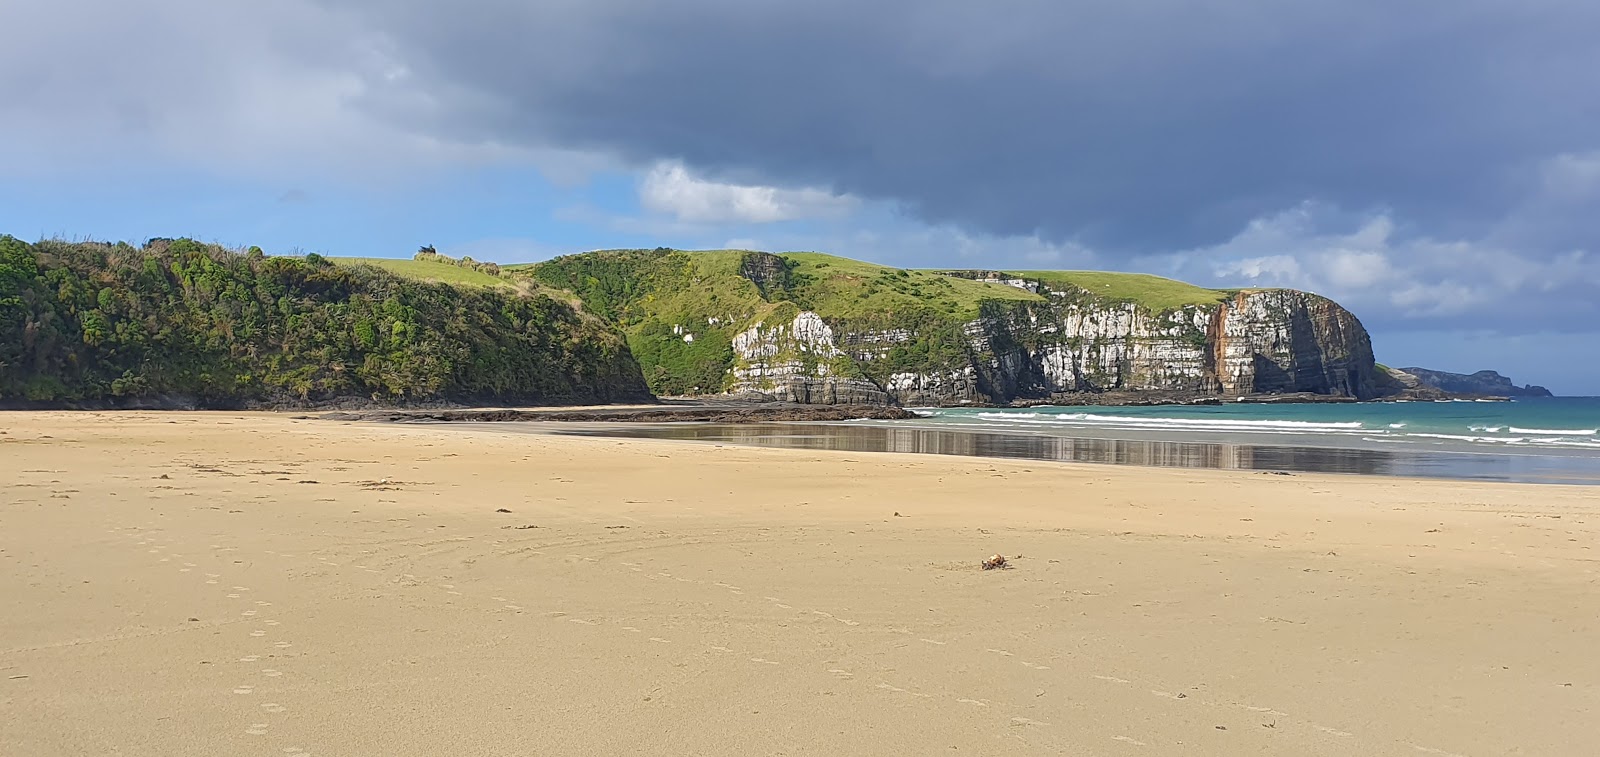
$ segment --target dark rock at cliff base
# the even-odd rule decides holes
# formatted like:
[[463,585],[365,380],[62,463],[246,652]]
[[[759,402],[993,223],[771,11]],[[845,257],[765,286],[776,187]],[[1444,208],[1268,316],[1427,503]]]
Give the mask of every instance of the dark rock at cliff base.
[[523,410],[501,409],[408,411],[400,410],[330,413],[318,416],[320,420],[387,422],[625,422],[650,423],[680,422],[755,423],[789,421],[823,422],[871,419],[878,420],[900,420],[916,418],[916,413],[899,407],[855,405],[810,405],[773,403],[761,405],[710,405],[677,407],[609,408],[574,410]]
[[[1470,374],[1460,374],[1415,367],[1408,367],[1390,371],[1401,381],[1415,388],[1424,387],[1458,395],[1501,397],[1552,397],[1552,393],[1544,387],[1532,385],[1517,386],[1508,378],[1492,370],[1485,370]],[[1414,384],[1406,379],[1414,379]]]

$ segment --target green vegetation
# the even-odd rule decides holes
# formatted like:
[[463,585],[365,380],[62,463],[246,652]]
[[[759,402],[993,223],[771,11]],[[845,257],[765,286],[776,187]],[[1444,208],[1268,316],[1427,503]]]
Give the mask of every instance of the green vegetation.
[[1219,303],[1236,293],[1236,290],[1206,289],[1183,282],[1147,274],[1087,271],[1017,271],[1010,274],[1018,277],[1037,280],[1057,291],[1073,288],[1084,290],[1099,299],[1120,302],[1133,302],[1153,312],[1158,313],[1191,305],[1208,306]]
[[[548,403],[632,400],[647,396],[635,361],[612,329],[560,297],[526,285],[519,288],[487,274],[438,261],[381,261],[382,266],[335,264],[316,254],[302,258],[264,256],[259,249],[238,253],[184,239],[151,241],[144,246],[48,241],[31,244],[0,235],[0,402],[78,405],[196,404],[201,406],[296,405],[351,399],[392,403],[442,402]],[[461,282],[443,285],[394,275],[385,270],[395,264],[405,275]]]
[[605,251],[560,257],[530,266],[508,266],[502,270],[509,276],[526,275],[540,283],[577,293],[587,309],[621,326],[653,392],[667,395],[717,392],[725,388],[733,358],[731,343],[737,327],[769,314],[775,306],[764,299],[756,283],[739,275],[744,253],[733,251],[695,253],[660,249]]
[[1041,296],[1018,288],[949,276],[936,271],[898,269],[817,253],[787,253],[781,257],[796,264],[795,273],[808,278],[802,296],[811,309],[842,318],[860,317],[922,309],[968,320],[977,316],[980,304],[987,300],[1043,301]]

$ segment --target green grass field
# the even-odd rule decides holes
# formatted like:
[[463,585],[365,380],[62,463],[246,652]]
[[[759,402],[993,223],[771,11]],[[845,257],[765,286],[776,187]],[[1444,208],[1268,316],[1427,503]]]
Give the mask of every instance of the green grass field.
[[936,271],[900,269],[814,252],[782,253],[784,258],[797,263],[793,273],[810,278],[805,287],[805,295],[818,310],[844,316],[901,311],[916,307],[929,307],[952,314],[975,315],[982,300],[1043,300],[1040,296],[1017,288],[942,275]]
[[508,282],[491,275],[445,263],[420,261],[404,259],[346,257],[329,257],[334,263],[347,266],[370,265],[407,278],[469,286],[512,286]]
[[1011,271],[1020,277],[1037,279],[1048,285],[1078,287],[1104,299],[1137,303],[1155,313],[1191,305],[1214,305],[1234,294],[1233,290],[1207,289],[1183,282],[1147,274],[1091,271]]

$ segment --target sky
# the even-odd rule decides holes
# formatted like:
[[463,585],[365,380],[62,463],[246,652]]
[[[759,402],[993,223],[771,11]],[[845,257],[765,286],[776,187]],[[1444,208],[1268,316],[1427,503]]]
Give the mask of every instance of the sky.
[[804,0],[273,0],[9,0],[0,10],[0,222],[0,234],[127,241],[176,235],[282,253],[408,257],[421,245],[486,261],[523,262],[597,248],[648,247],[817,250],[895,266],[1139,270],[1210,286],[1289,286],[1328,295],[1353,311],[1370,330],[1380,362],[1462,372],[1490,369],[1567,394],[1600,395],[1600,93],[1600,4],[1589,0],[1210,0],[988,0]]

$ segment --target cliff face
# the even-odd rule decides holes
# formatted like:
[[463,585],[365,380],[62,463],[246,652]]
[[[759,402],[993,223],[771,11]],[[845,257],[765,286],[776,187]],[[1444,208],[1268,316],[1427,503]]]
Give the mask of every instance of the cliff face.
[[882,370],[892,351],[938,338],[911,328],[881,330],[852,328],[847,318],[831,325],[815,312],[802,311],[776,323],[759,323],[734,338],[734,390],[772,393],[796,402],[885,399],[905,405],[938,405],[995,402],[1073,392],[1148,391],[1231,396],[1303,392],[1368,399],[1379,395],[1368,333],[1350,312],[1324,298],[1296,290],[1244,291],[1213,307],[1193,305],[1157,314],[1132,303],[1105,304],[1061,292],[1046,302],[991,303],[959,329],[962,343],[939,365],[919,370]]

